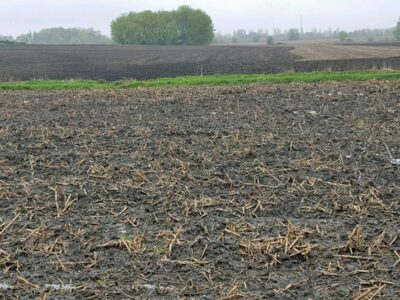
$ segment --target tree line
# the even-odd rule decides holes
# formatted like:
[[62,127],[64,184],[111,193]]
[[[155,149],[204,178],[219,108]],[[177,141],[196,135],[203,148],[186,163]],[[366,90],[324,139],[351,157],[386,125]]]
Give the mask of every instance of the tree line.
[[23,34],[15,38],[11,36],[6,36],[0,35],[0,43],[5,44],[13,44],[17,43],[22,44],[109,44],[113,41],[108,37],[104,35],[99,31],[97,31],[92,28],[69,28],[57,27],[55,28],[49,28],[43,29],[38,32],[32,32],[25,34]]
[[207,45],[214,41],[214,27],[211,18],[204,11],[186,6],[181,6],[177,10],[152,12],[153,11],[132,12],[122,15],[111,22],[111,27],[112,39],[91,28],[63,28],[61,27],[44,29],[38,32],[34,32],[21,35],[15,39],[12,37],[0,36],[0,42],[7,43],[50,44],[108,44],[114,42],[120,44],[155,45]]
[[182,6],[174,11],[162,11],[154,12],[150,11],[136,12],[131,12],[121,16],[114,20],[111,25],[111,31],[113,40],[117,43],[124,44],[155,45],[201,45],[210,44],[214,38],[214,29],[212,20],[206,13],[198,9],[193,9],[188,6]]
[[154,12],[148,11],[127,13],[113,20],[111,24],[112,39],[91,28],[49,28],[36,32],[27,33],[17,37],[0,35],[0,44],[24,43],[33,44],[108,44],[112,43],[148,45],[198,45],[214,43],[219,44],[244,43],[263,43],[272,44],[276,41],[278,42],[288,40],[292,41],[301,39],[305,40],[322,39],[337,39],[343,42],[353,39],[364,38],[371,42],[377,37],[389,41],[393,37],[400,42],[400,19],[394,28],[378,29],[363,29],[350,32],[329,29],[324,31],[316,29],[304,33],[295,28],[287,30],[275,29],[271,32],[261,29],[256,31],[252,30],[239,29],[230,34],[224,34],[218,33],[214,36],[214,27],[211,18],[203,11],[186,6],[182,6],[174,11],[162,11]]
[[277,28],[272,31],[265,29],[252,30],[240,29],[234,30],[233,33],[229,34],[216,33],[214,43],[219,44],[232,44],[241,43],[245,44],[252,43],[263,43],[272,44],[275,42],[280,42],[302,40],[312,40],[335,39],[344,43],[353,39],[360,39],[364,38],[366,41],[371,42],[378,38],[381,40],[392,41],[394,39],[400,41],[400,19],[394,28],[374,29],[363,29],[347,32],[337,28],[333,30],[329,29],[323,31],[316,28],[312,29],[312,31],[302,32],[298,28],[293,28],[286,30],[279,29]]
[[92,28],[68,28],[58,27],[56,28],[47,28],[37,32],[30,33],[24,34],[16,38],[15,41],[16,43],[39,44],[108,44],[112,43],[111,39],[103,34],[99,31],[97,31]]

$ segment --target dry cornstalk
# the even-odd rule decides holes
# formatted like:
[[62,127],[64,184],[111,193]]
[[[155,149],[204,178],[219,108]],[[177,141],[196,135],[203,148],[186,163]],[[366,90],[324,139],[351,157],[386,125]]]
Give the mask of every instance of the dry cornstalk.
[[210,261],[203,260],[199,260],[195,258],[191,258],[190,260],[170,260],[166,258],[165,258],[161,261],[166,262],[181,265],[192,265],[190,266],[198,265],[202,266],[206,265],[210,263]]
[[394,252],[398,259],[394,265],[395,268],[400,262],[400,254],[396,251],[394,251]]
[[227,291],[226,295],[220,298],[221,300],[225,300],[240,299],[244,298],[247,296],[239,289],[239,285],[236,280],[232,283],[232,284],[228,291]]
[[363,230],[361,226],[359,225],[357,225],[353,230],[349,236],[349,239],[347,244],[346,247],[351,253],[353,253],[353,249],[357,250],[362,251],[365,249],[365,235]]
[[118,248],[127,250],[128,252],[139,253],[143,253],[146,249],[145,243],[144,245],[145,240],[144,236],[140,236],[138,237],[133,239],[129,239],[123,238],[119,240],[114,240],[100,245],[95,248]]
[[368,248],[368,255],[372,255],[372,253],[382,248],[386,247],[385,242],[385,237],[388,235],[385,230],[371,243],[371,244]]
[[21,276],[17,276],[18,280],[22,282],[22,283],[26,285],[30,288],[33,289],[38,289],[39,287],[39,286],[35,284],[30,282],[30,281],[25,278]]
[[298,234],[302,232],[308,232],[308,229],[304,229],[297,227],[296,228],[292,226],[291,221],[287,226],[287,231],[286,236],[280,236],[273,238],[264,238],[249,240],[243,240],[238,243],[240,247],[244,248],[244,253],[253,260],[263,256],[270,256],[270,266],[280,264],[280,256],[285,255],[292,257],[300,255],[301,256],[307,258],[311,251],[320,246],[317,244],[310,244],[303,241],[304,237],[305,236]]
[[379,284],[369,288],[363,289],[360,290],[355,296],[353,300],[372,300],[376,298],[381,298],[384,290],[387,286],[386,284]]
[[6,232],[11,225],[19,218],[20,214],[19,212],[10,222],[8,222],[0,232],[0,236]]

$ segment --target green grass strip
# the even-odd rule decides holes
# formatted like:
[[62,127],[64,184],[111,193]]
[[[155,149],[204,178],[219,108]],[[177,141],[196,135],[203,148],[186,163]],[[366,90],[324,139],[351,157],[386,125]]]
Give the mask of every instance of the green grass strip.
[[110,82],[99,80],[37,80],[21,82],[0,82],[0,90],[73,90],[82,89],[86,90],[103,89],[117,89],[147,87],[179,87],[202,86],[238,85],[256,83],[265,84],[288,83],[304,83],[334,81],[355,81],[378,80],[400,80],[400,71],[390,70],[370,70],[368,71],[325,72],[292,73],[270,74],[223,75],[189,76],[138,81],[136,80],[127,80]]

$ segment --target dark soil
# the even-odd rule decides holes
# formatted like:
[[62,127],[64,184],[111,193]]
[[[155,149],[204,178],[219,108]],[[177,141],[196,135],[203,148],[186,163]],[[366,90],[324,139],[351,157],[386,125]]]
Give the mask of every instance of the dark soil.
[[291,71],[354,70],[388,67],[395,68],[400,68],[400,58],[362,59],[311,61],[298,61],[299,57],[290,52],[293,47],[237,46],[183,47],[135,46],[67,46],[12,45],[0,47],[0,81],[19,81],[35,79],[100,79],[111,81],[126,79],[138,79],[138,80],[187,75],[269,73],[277,73]]
[[243,73],[276,72],[283,70],[287,70],[291,68],[290,62],[297,57],[290,53],[291,47],[274,48],[262,47],[237,47],[223,46],[217,47],[157,46],[25,46],[5,46],[0,48],[0,80],[28,80],[34,78],[59,79],[101,79],[114,81],[126,78],[145,79],[186,75]]
[[391,162],[389,151],[394,158],[400,158],[400,82],[367,82],[363,83],[341,83],[177,89],[49,92],[0,92],[0,295],[7,299],[80,299],[84,298],[103,299],[190,299],[350,299],[398,299],[400,295],[400,244],[399,233],[400,169]]

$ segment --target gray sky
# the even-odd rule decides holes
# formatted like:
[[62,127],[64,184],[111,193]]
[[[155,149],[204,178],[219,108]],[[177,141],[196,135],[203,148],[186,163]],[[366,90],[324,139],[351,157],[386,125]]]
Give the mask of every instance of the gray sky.
[[92,27],[108,35],[111,20],[123,13],[131,11],[176,9],[180,5],[187,5],[205,10],[212,18],[217,32],[228,33],[238,28],[255,29],[262,28],[272,30],[276,28],[287,29],[293,27],[299,27],[300,15],[303,15],[304,29],[308,31],[315,27],[323,29],[340,27],[340,29],[351,30],[365,28],[382,28],[393,27],[400,16],[400,0],[0,0],[0,34],[16,36],[31,31],[37,31],[43,28],[59,26],[68,27]]

